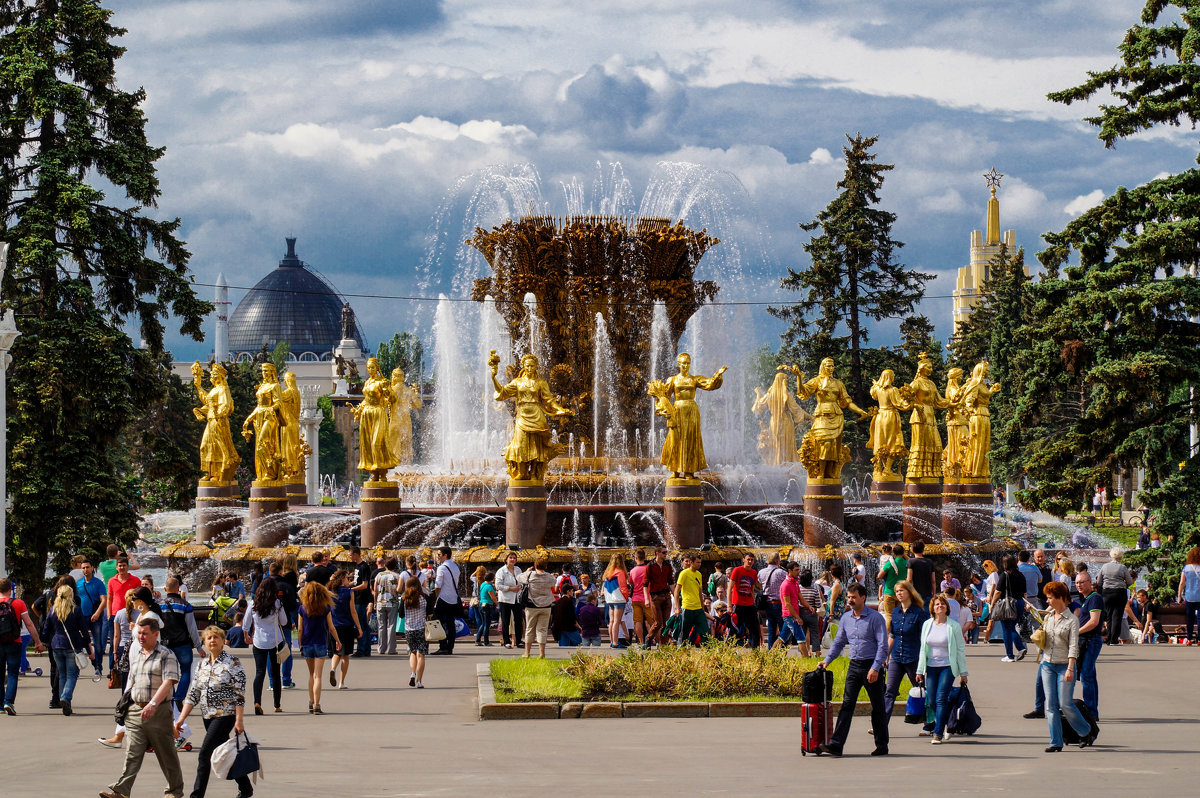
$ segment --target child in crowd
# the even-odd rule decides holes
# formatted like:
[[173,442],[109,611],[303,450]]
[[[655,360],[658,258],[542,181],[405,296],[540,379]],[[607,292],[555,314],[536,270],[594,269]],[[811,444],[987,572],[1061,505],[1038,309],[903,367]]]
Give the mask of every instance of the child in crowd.
[[601,646],[601,635],[600,628],[604,621],[604,617],[596,602],[596,596],[594,592],[587,595],[583,604],[577,610],[577,622],[581,637],[581,646]]

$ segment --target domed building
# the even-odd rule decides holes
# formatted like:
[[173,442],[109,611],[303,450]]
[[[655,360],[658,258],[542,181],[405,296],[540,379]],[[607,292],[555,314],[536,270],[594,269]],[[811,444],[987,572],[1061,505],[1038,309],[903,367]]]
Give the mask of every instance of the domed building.
[[[225,352],[216,351],[217,358],[251,359],[265,346],[271,351],[279,342],[287,342],[294,359],[301,362],[333,360],[333,351],[345,337],[352,338],[360,349],[365,349],[362,332],[352,312],[344,314],[348,307],[329,283],[309,269],[298,257],[295,250],[296,238],[288,237],[287,251],[277,268],[262,279],[243,297],[229,318]],[[343,315],[349,327],[348,336],[343,336]]]

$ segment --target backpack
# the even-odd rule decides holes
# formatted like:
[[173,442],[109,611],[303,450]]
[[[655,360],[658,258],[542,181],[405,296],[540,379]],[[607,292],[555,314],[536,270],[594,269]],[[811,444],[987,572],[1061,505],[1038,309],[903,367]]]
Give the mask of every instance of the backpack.
[[10,644],[20,641],[20,620],[17,616],[11,600],[0,602],[0,643]]
[[179,604],[169,601],[161,604],[160,608],[163,625],[162,639],[165,647],[173,649],[191,645],[191,636],[186,623],[186,613],[192,609],[190,604]]

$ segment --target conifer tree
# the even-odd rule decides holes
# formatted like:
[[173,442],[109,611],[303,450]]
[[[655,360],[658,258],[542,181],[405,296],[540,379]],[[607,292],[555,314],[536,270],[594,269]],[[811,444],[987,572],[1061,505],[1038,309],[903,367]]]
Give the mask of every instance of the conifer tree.
[[[1036,485],[1022,494],[1023,501],[1060,513],[1081,503],[1116,464],[1140,465],[1146,469],[1148,489],[1142,498],[1163,508],[1164,536],[1182,547],[1195,543],[1200,492],[1183,490],[1184,481],[1200,482],[1196,455],[1188,451],[1187,425],[1193,414],[1188,388],[1200,381],[1200,326],[1193,321],[1200,309],[1200,282],[1187,270],[1200,260],[1200,173],[1195,168],[1129,189],[1122,187],[1057,233],[1046,235],[1049,247],[1039,255],[1047,275],[1033,287],[1035,326],[1031,332],[1030,363],[1015,420],[1029,429],[1027,470]],[[1050,99],[1068,104],[1111,91],[1098,115],[1089,118],[1106,146],[1159,125],[1195,124],[1200,117],[1198,45],[1200,38],[1200,2],[1151,0],[1119,46],[1121,62],[1110,69],[1092,73],[1082,85],[1049,95]]]
[[[111,12],[93,0],[0,0],[0,238],[12,244],[0,297],[17,312],[21,334],[14,347],[10,377],[9,422],[11,513],[9,523],[14,573],[32,587],[42,582],[49,553],[55,568],[64,568],[72,552],[85,548],[102,551],[108,541],[131,544],[136,536],[137,488],[117,439],[131,421],[164,396],[159,369],[166,318],[172,313],[184,334],[201,339],[201,322],[212,306],[196,298],[187,271],[188,252],[176,236],[179,220],[160,221],[152,212],[160,192],[154,164],[164,153],[145,139],[144,91],[125,92],[115,85],[115,63],[124,51],[115,42],[125,31],[110,24]],[[144,348],[136,348],[125,330],[135,324]]]
[[811,259],[811,266],[798,270],[790,269],[780,283],[785,289],[803,292],[803,299],[792,305],[770,308],[770,312],[790,325],[782,337],[781,359],[795,361],[813,375],[821,359],[828,356],[847,363],[849,373],[841,376],[856,403],[866,403],[869,383],[864,367],[864,351],[869,340],[868,322],[911,315],[931,276],[910,270],[893,259],[895,251],[904,245],[890,236],[896,215],[878,207],[884,177],[895,165],[877,163],[871,150],[878,138],[849,135],[843,151],[847,167],[837,186],[842,191],[812,222],[799,225],[806,231],[821,231],[803,246]]

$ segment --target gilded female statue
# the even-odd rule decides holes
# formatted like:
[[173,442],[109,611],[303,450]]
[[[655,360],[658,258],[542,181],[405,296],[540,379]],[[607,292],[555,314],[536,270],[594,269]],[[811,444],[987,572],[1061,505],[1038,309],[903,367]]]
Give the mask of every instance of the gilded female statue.
[[913,409],[910,419],[911,433],[911,442],[906,479],[910,481],[942,477],[942,442],[935,415],[935,410],[946,408],[949,404],[941,395],[931,377],[932,363],[926,353],[920,353],[917,374],[906,388],[906,397]]
[[989,373],[989,364],[985,361],[979,363],[974,367],[971,378],[962,389],[963,401],[968,419],[969,435],[963,469],[963,476],[969,478],[990,478],[990,414],[989,405],[991,397],[1001,389],[999,383],[989,385],[985,382]]
[[751,411],[759,415],[769,410],[769,428],[764,440],[760,441],[759,447],[763,452],[763,462],[768,465],[778,465],[796,460],[796,429],[808,419],[807,413],[801,408],[788,387],[786,368],[781,366],[765,395],[757,385],[754,390],[756,398]]
[[968,423],[963,401],[964,392],[961,380],[963,373],[962,368],[953,368],[948,371],[945,398],[948,404],[946,419],[946,431],[947,435],[946,446],[943,453],[943,468],[948,482],[962,478],[968,438]]
[[405,385],[405,375],[402,369],[396,367],[391,374],[391,387],[393,401],[389,433],[389,441],[398,465],[412,463],[414,457],[412,434],[412,412],[423,407],[417,385]]
[[674,478],[694,479],[696,473],[707,467],[702,438],[700,413],[694,397],[697,389],[712,391],[721,388],[724,373],[728,367],[722,365],[711,378],[690,374],[691,358],[688,353],[681,353],[677,359],[679,373],[663,381],[653,381],[647,392],[656,397],[656,413],[668,418],[668,430],[661,456],[661,462],[671,471]]
[[506,385],[501,385],[497,378],[500,359],[492,349],[489,363],[491,378],[495,389],[494,401],[513,400],[516,412],[513,435],[503,453],[511,481],[542,482],[549,461],[566,450],[565,446],[551,442],[552,434],[546,413],[558,417],[572,416],[574,411],[561,407],[554,398],[546,381],[538,375],[538,358],[530,353],[521,358],[521,370],[518,376]]
[[377,358],[371,356],[366,365],[367,377],[362,387],[363,402],[353,407],[352,412],[359,424],[360,457],[358,468],[370,473],[373,480],[384,480],[387,470],[398,464],[389,439],[390,425],[389,416],[394,400],[390,382],[381,373]]
[[282,394],[275,366],[268,362],[261,365],[262,380],[256,390],[256,405],[243,424],[242,436],[248,441],[255,438],[255,460],[256,482],[264,484],[278,483],[282,474],[281,443],[281,429],[286,423],[281,412]]
[[203,483],[211,485],[223,485],[232,482],[240,459],[234,446],[229,425],[229,418],[233,410],[233,403],[224,368],[220,363],[214,363],[210,369],[211,390],[205,391],[202,386],[203,367],[196,361],[191,368],[193,382],[201,407],[194,408],[193,413],[198,420],[206,422],[200,445],[201,468],[204,472]]
[[791,370],[799,377],[798,394],[801,401],[816,396],[816,405],[813,423],[803,440],[799,454],[810,479],[840,479],[842,467],[850,460],[849,448],[843,445],[844,409],[851,409],[865,420],[870,414],[854,404],[842,382],[834,377],[834,362],[832,358],[825,358],[821,362],[818,376],[805,382],[803,373],[793,366]]
[[909,455],[905,445],[900,412],[911,409],[909,403],[904,399],[901,389],[894,384],[894,372],[886,368],[871,386],[870,395],[878,404],[878,410],[871,420],[868,446],[873,452],[872,461],[874,465],[873,480],[879,481],[900,479],[895,470],[895,462]]
[[284,386],[281,392],[280,410],[284,423],[281,433],[282,437],[282,447],[283,475],[286,479],[294,481],[303,481],[304,473],[304,453],[300,436],[299,419],[301,402],[294,372],[289,371],[284,374]]

